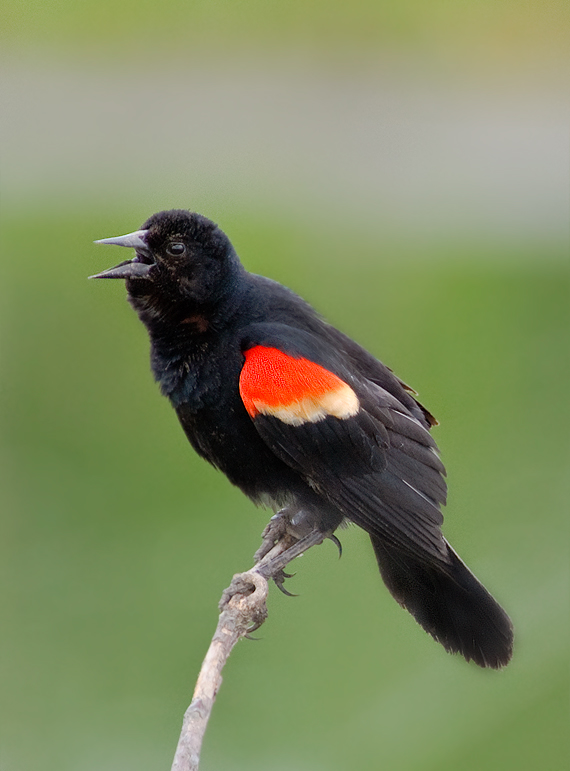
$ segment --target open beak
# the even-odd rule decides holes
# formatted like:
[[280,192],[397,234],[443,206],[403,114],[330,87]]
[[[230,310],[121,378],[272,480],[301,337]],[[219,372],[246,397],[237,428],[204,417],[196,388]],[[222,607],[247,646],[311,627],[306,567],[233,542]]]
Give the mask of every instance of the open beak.
[[132,248],[136,249],[136,256],[131,260],[124,261],[114,267],[89,277],[97,279],[100,278],[121,279],[132,278],[147,278],[150,271],[154,264],[151,254],[145,239],[148,230],[140,230],[121,236],[102,239],[95,241],[96,244],[104,244],[115,245]]

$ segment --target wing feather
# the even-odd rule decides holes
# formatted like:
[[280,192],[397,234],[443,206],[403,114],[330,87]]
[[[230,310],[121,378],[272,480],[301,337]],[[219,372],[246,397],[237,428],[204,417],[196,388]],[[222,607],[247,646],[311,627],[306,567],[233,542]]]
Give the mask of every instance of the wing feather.
[[[331,352],[331,384],[339,383],[354,392],[358,400],[358,409],[338,416],[327,411],[325,399],[320,397],[321,409],[294,423],[274,411],[248,410],[253,423],[262,439],[281,460],[297,471],[320,496],[345,516],[371,534],[421,559],[432,558],[447,562],[449,557],[441,531],[442,517],[440,506],[446,500],[445,470],[423,416],[408,410],[409,394],[402,402],[375,382],[356,376],[348,361],[344,370],[337,351]],[[265,334],[264,338],[249,336],[248,346],[272,345],[272,350],[280,349],[288,360],[289,371],[296,360],[309,373],[312,358],[307,358],[317,343],[301,336],[302,343],[296,350],[294,341],[287,339],[280,345],[274,334]],[[260,366],[260,351],[256,350],[256,381],[263,388],[263,370]],[[279,403],[280,397],[274,370],[270,386],[272,398]],[[285,411],[291,401],[291,390],[285,381],[283,397]],[[323,367],[328,356],[321,350],[315,366]],[[242,380],[247,384],[247,364],[242,371]],[[272,367],[278,358],[273,354]]]

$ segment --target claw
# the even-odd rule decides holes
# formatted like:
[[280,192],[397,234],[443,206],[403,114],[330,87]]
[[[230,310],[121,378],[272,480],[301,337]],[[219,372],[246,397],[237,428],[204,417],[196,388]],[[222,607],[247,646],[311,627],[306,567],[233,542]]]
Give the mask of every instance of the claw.
[[274,579],[274,582],[278,589],[285,595],[289,597],[296,597],[300,595],[293,593],[292,593],[287,590],[284,586],[283,583],[278,581],[279,580]]
[[337,547],[339,554],[339,560],[342,556],[342,545],[340,541],[335,535],[331,533],[327,536],[326,537],[334,543]]
[[293,575],[288,574],[281,570],[273,576],[273,580],[278,589],[285,595],[291,597],[295,597],[299,595],[289,592],[284,586],[284,582],[286,578],[291,578]]

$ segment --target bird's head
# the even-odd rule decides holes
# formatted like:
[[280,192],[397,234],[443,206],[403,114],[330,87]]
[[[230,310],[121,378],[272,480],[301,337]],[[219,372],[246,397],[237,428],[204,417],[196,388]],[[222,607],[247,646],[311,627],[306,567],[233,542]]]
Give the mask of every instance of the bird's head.
[[138,230],[123,236],[102,239],[94,243],[123,246],[135,249],[135,257],[90,278],[126,279],[126,286],[131,300],[135,306],[155,306],[160,315],[179,305],[215,305],[227,291],[240,265],[228,238],[213,222],[198,214],[182,210],[170,210],[154,214]]

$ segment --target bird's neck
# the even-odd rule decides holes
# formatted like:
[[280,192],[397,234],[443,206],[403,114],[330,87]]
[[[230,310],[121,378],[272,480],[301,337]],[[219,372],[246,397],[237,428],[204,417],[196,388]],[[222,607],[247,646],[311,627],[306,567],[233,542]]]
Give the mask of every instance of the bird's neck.
[[189,301],[170,302],[166,308],[160,308],[139,298],[130,298],[131,303],[148,330],[151,343],[151,367],[163,394],[169,397],[175,406],[197,394],[203,387],[204,374],[211,362],[219,359],[218,349],[223,345],[225,330],[231,327],[240,311],[246,283],[240,280],[235,283],[212,304],[200,304]]

